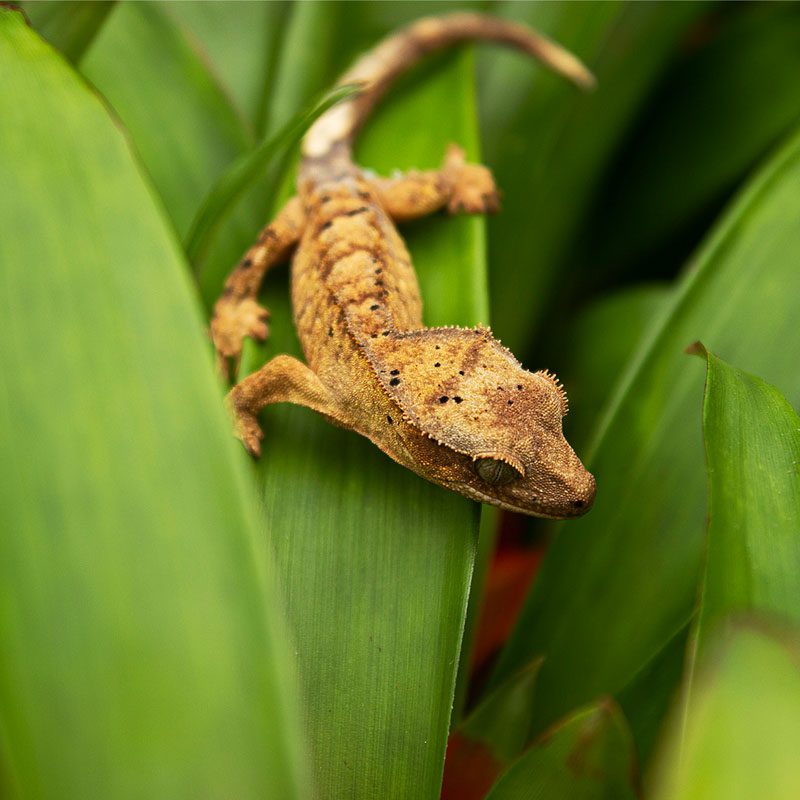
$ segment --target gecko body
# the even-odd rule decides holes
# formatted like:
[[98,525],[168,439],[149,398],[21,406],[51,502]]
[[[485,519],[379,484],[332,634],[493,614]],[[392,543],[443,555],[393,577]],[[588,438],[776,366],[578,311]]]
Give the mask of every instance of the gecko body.
[[462,40],[489,39],[519,47],[583,86],[590,85],[591,76],[573,56],[525,27],[481,15],[461,13],[420,20],[388,38],[359,60],[340,82],[364,84],[364,91],[321,115],[305,137],[296,195],[264,230],[229,277],[212,316],[212,336],[221,362],[238,361],[243,336],[266,339],[268,313],[255,300],[265,271],[292,254],[292,299],[294,320],[307,363],[280,354],[230,390],[229,401],[239,437],[252,454],[260,456],[262,432],[256,416],[267,403],[292,402],[312,408],[335,423],[366,436],[393,459],[427,479],[476,500],[537,516],[564,518],[582,515],[593,503],[596,484],[562,435],[562,418],[567,410],[565,391],[550,372],[529,372],[484,328],[424,327],[418,282],[407,250],[394,224],[442,209],[479,213],[497,210],[497,191],[486,167],[465,163],[462,151],[451,144],[441,170],[410,173],[395,179],[368,178],[351,158],[352,141],[365,117],[395,77],[428,52]]

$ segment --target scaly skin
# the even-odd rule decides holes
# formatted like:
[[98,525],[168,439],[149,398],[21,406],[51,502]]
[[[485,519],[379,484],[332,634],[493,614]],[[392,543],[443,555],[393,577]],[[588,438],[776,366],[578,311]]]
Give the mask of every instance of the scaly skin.
[[256,415],[267,403],[292,402],[310,407],[340,425],[366,436],[389,456],[426,479],[477,500],[535,516],[563,518],[584,514],[594,501],[595,483],[562,435],[562,418],[567,411],[566,396],[558,381],[546,371],[528,373],[486,328],[425,328],[417,279],[407,251],[392,221],[406,221],[446,207],[449,212],[485,213],[497,210],[497,190],[487,168],[465,163],[461,149],[451,145],[441,170],[410,173],[398,179],[368,179],[351,160],[352,137],[392,80],[424,53],[466,39],[490,39],[519,47],[584,87],[591,85],[591,76],[574,57],[524,27],[479,15],[461,13],[420,20],[383,41],[342,78],[342,83],[363,82],[363,92],[319,117],[305,138],[297,195],[261,234],[228,279],[212,319],[212,335],[222,366],[240,359],[242,337],[267,338],[267,313],[255,299],[265,271],[295,251],[292,266],[292,298],[295,324],[308,365],[286,355],[278,356],[230,390],[229,401],[239,437],[254,456],[260,455],[262,433]]

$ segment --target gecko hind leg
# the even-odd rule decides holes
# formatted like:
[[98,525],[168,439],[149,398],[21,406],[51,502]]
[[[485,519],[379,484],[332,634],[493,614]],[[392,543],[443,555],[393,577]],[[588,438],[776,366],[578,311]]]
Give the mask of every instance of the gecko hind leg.
[[235,434],[253,456],[260,457],[263,434],[257,418],[258,413],[266,406],[273,403],[288,402],[307,407],[322,414],[343,425],[347,426],[347,419],[328,390],[313,371],[299,360],[287,355],[277,355],[259,370],[245,378],[230,391],[227,397],[227,404],[234,418]]
[[398,223],[426,216],[446,207],[448,213],[495,213],[499,208],[499,193],[490,170],[483,165],[466,163],[463,149],[451,143],[447,150],[443,165],[439,170],[410,171],[396,178],[377,178],[369,180],[387,213]]
[[227,379],[229,372],[229,362],[233,361],[234,373],[237,368],[241,355],[243,338],[248,336],[261,341],[266,340],[269,332],[267,324],[269,312],[257,302],[256,298],[266,272],[273,266],[285,260],[297,242],[304,223],[304,211],[299,198],[294,197],[286,204],[273,221],[262,230],[256,242],[248,250],[226,280],[223,292],[215,304],[211,322],[211,335],[217,355],[218,368]]

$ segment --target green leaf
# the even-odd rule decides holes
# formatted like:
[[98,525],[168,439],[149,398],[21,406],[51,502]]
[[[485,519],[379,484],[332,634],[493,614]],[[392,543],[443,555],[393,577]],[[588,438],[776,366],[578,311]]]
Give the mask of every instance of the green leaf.
[[700,652],[721,620],[733,611],[759,611],[800,623],[800,446],[800,418],[777,388],[729,365],[711,353],[706,353],[708,368],[704,412],[704,426],[709,479],[709,520],[706,565],[696,637]]
[[795,255],[800,249],[800,137],[795,136],[752,182],[701,250],[665,314],[660,315],[620,381],[599,430],[590,464],[599,484],[595,506],[585,518],[564,525],[549,551],[517,627],[499,663],[495,678],[498,682],[537,655],[546,655],[539,681],[536,730],[540,730],[570,709],[601,694],[619,692],[686,624],[693,608],[704,543],[705,488],[700,426],[702,376],[697,364],[682,353],[687,344],[700,338],[725,357],[780,384],[790,400],[800,401],[800,373],[797,369],[796,297],[800,296],[800,276]]
[[658,765],[659,775],[653,800],[749,800],[754,797],[775,800],[795,800],[800,794],[800,768],[797,756],[800,746],[800,645],[796,632],[777,631],[751,621],[731,627],[731,635],[723,647],[711,647],[698,677],[692,705],[686,719],[676,716]]
[[584,236],[583,259],[588,258],[594,270],[657,259],[676,238],[696,233],[743,178],[800,120],[800,94],[796,91],[800,75],[800,8],[794,4],[757,4],[726,9],[709,41],[696,48],[672,73],[661,91],[653,98],[645,123],[636,130],[596,207],[596,236]]
[[451,719],[451,727],[460,723],[466,702],[471,678],[471,671],[474,666],[473,658],[484,601],[487,575],[495,552],[502,511],[495,506],[482,505],[479,534],[460,653]]
[[36,2],[25,2],[22,6],[33,27],[72,63],[78,62],[104,23],[108,15],[114,8],[116,2],[101,0],[40,0]]
[[654,318],[666,309],[671,289],[667,284],[649,283],[625,288],[601,297],[590,304],[578,314],[565,320],[556,335],[553,356],[544,364],[565,365],[558,373],[568,391],[570,411],[564,422],[567,438],[578,453],[582,452],[590,440],[599,418],[614,389],[620,373],[640,345]]
[[525,748],[531,723],[535,681],[541,662],[540,658],[509,679],[483,699],[451,733],[448,743],[442,792],[442,799],[467,800],[484,797],[499,775]]
[[[657,744],[663,721],[680,691],[680,684],[686,665],[686,650],[692,621],[688,621],[637,673],[634,677],[617,695],[617,700],[626,717],[636,745],[636,750],[641,763],[647,764]],[[644,777],[647,784],[648,773]]]
[[[264,530],[277,555],[297,647],[306,722],[321,797],[437,798],[477,534],[478,506],[436,487],[390,461],[365,439],[332,427],[305,409],[285,405],[264,411],[265,453],[256,469],[263,496]],[[382,171],[439,164],[448,141],[461,141],[474,156],[477,147],[470,57],[464,52],[428,64],[388,97],[366,129],[357,151],[360,162]],[[439,216],[404,228],[420,279],[428,323],[473,324],[486,319],[483,262],[483,219]],[[243,360],[244,371],[251,371],[277,352],[299,353],[284,288],[274,277],[267,282],[265,301],[272,311],[273,336],[265,348],[249,348]]]
[[266,108],[270,103],[275,75],[275,68],[285,34],[285,27],[292,5],[284,0],[274,0],[270,2],[241,2],[232,7],[228,2],[211,2],[207,0],[184,0],[180,2],[165,0],[162,4],[165,11],[189,33],[189,41],[213,69],[215,74],[254,133],[263,136]]
[[557,725],[537,742],[504,773],[487,796],[487,800],[536,800],[540,798],[551,800],[634,800],[638,797],[636,760],[632,742],[624,718],[611,700],[601,700],[596,704],[575,712]]
[[[198,205],[228,166],[254,144],[253,137],[208,67],[189,43],[184,32],[157,3],[126,3],[117,8],[81,62],[81,71],[100,90],[122,120],[180,236],[185,237],[198,209]],[[222,228],[202,267],[215,275],[229,270],[266,220],[271,195],[262,184],[247,194],[247,202],[239,203]]]
[[493,329],[518,356],[522,356],[549,305],[557,284],[570,280],[561,268],[578,237],[579,226],[606,167],[621,142],[646,95],[660,76],[687,28],[706,7],[704,3],[498,3],[493,11],[529,23],[578,54],[597,75],[597,90],[586,94],[540,67],[526,63],[519,54],[493,53],[486,56],[486,78],[482,83],[480,108],[486,137],[487,162],[493,169],[503,193],[503,209],[490,223],[491,296]]
[[315,119],[335,104],[357,93],[359,87],[353,86],[336,87],[321,97],[307,110],[298,114],[274,136],[264,138],[254,149],[238,158],[216,181],[200,205],[186,237],[185,250],[190,262],[197,263],[203,260],[212,239],[219,227],[239,200],[264,174],[267,168],[299,140]]
[[0,344],[4,375],[0,388],[0,529],[0,665],[1,795],[39,798],[308,797],[291,672],[291,650],[283,633],[269,568],[257,543],[252,496],[241,455],[233,446],[201,330],[202,324],[179,248],[122,135],[98,99],[51,48],[40,41],[17,13],[0,10],[0,118],[0,302],[4,331]]

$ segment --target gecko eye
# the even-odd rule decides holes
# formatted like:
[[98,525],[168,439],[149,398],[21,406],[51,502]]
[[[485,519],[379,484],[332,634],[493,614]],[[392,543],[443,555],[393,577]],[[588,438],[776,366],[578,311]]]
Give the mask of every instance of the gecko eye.
[[488,457],[480,457],[474,463],[474,468],[477,475],[486,483],[492,486],[504,486],[519,478],[523,475],[522,471],[506,461]]

